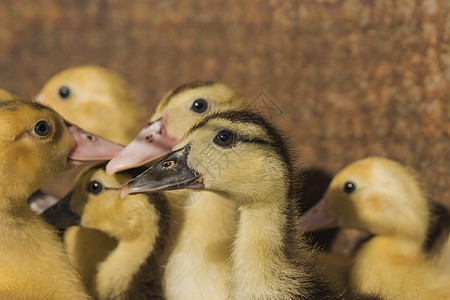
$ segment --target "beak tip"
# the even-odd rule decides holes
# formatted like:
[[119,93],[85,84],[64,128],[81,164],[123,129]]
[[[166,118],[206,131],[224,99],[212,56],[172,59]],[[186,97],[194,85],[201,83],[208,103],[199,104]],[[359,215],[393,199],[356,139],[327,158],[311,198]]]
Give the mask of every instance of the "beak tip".
[[122,199],[126,197],[129,193],[129,184],[128,186],[127,184],[123,186],[121,191],[121,195],[120,195]]
[[42,104],[44,103],[44,98],[45,98],[43,94],[41,94],[36,97],[34,99],[35,102]]

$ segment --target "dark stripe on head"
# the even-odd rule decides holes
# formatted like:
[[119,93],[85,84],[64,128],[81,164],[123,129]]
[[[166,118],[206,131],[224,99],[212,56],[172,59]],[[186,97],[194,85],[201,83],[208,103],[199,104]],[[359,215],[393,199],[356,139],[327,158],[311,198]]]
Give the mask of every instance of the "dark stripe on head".
[[24,104],[38,110],[42,110],[46,109],[53,110],[48,107],[37,102],[36,102],[29,100],[7,100],[5,101],[0,101],[0,108],[4,108],[12,111],[17,110],[17,106],[24,105]]
[[10,106],[12,104],[17,103],[17,100],[7,100],[5,101],[0,101],[0,108],[2,108],[6,106]]
[[198,80],[200,81],[195,81],[184,84],[180,86],[173,90],[171,94],[165,99],[165,101],[162,106],[163,107],[167,106],[172,97],[184,91],[189,89],[193,89],[206,86],[210,86],[216,83],[215,81],[206,81]]
[[275,146],[269,142],[265,140],[259,139],[251,139],[243,137],[238,137],[237,140],[238,142],[245,143],[252,143],[271,146]]
[[280,131],[273,126],[257,113],[249,110],[227,110],[213,113],[205,117],[198,123],[191,128],[186,134],[189,134],[204,126],[212,119],[225,119],[234,123],[253,124],[263,129],[269,138],[270,142],[259,139],[254,139],[254,140],[246,138],[246,142],[256,142],[269,145],[280,155],[281,159],[285,162],[289,169],[289,173],[291,174],[291,156],[289,153],[287,139],[282,135]]
[[431,214],[430,219],[427,230],[427,235],[423,245],[423,251],[429,255],[427,256],[432,256],[435,254],[439,253],[442,247],[447,241],[449,237],[450,229],[450,214],[448,210],[445,206],[440,203],[436,202],[430,202],[430,210]]

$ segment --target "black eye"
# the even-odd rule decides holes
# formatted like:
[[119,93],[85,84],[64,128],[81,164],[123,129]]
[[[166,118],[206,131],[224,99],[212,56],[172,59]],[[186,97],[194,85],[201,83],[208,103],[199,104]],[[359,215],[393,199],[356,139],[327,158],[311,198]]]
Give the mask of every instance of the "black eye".
[[39,121],[34,127],[34,131],[37,135],[42,136],[46,136],[50,131],[50,125],[45,121]]
[[103,189],[103,188],[102,184],[97,181],[93,180],[95,181],[90,181],[87,186],[87,191],[90,193],[95,194],[95,195],[100,193]]
[[191,107],[192,110],[197,113],[203,113],[207,110],[208,106],[208,104],[206,100],[202,99],[198,99],[194,101]]
[[69,97],[70,95],[70,90],[66,87],[61,87],[59,91],[59,94],[61,98],[65,99]]
[[214,143],[220,146],[224,147],[228,147],[234,143],[235,137],[234,133],[230,131],[226,130],[222,130],[216,135],[214,139]]
[[345,193],[349,194],[355,191],[356,187],[354,183],[350,182],[346,182],[344,185],[343,189]]

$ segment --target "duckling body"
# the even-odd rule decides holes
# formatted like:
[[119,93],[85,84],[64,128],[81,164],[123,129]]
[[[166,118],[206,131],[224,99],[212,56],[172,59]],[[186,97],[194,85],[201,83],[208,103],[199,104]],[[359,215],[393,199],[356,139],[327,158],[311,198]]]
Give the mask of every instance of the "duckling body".
[[358,290],[368,292],[379,292],[381,296],[394,299],[416,299],[420,300],[431,299],[450,299],[450,271],[439,270],[442,268],[436,260],[428,260],[425,255],[418,254],[419,249],[414,249],[410,241],[401,242],[398,238],[378,237],[364,244],[356,255],[350,275],[351,282]]
[[[107,175],[103,165],[94,167],[88,170],[80,177],[74,190],[69,195],[70,206],[73,210],[81,215],[81,226],[102,231],[118,241],[117,245],[97,266],[97,270],[91,285],[92,293],[100,299],[162,299],[162,275],[163,263],[167,257],[171,239],[171,230],[174,226],[168,201],[162,194],[140,195],[120,199],[120,189],[123,184],[137,174],[136,171],[121,173],[111,176]],[[51,212],[47,212],[43,215],[51,221],[52,217],[61,215],[61,210],[66,206],[59,206]]]
[[66,123],[56,112],[44,106],[27,101],[5,101],[0,103],[0,229],[0,294],[8,295],[16,299],[28,294],[38,299],[89,299],[75,270],[68,261],[58,237],[52,229],[38,216],[31,211],[26,200],[39,186],[43,181],[75,164],[91,161],[109,159],[118,149],[113,144],[94,136]]
[[[63,116],[67,120],[91,132],[115,142],[122,144],[128,144],[137,133],[141,125],[141,116],[131,89],[121,76],[105,68],[89,65],[67,69],[55,75],[47,81],[35,98],[37,102],[50,106]],[[91,282],[96,271],[95,267],[115,245],[115,241],[100,231],[74,226],[67,229],[64,235],[64,243],[73,263],[77,266],[86,282]],[[60,199],[72,189],[75,179],[83,169],[73,169],[58,176],[45,183],[41,189],[46,193]],[[45,209],[53,203],[41,209]]]
[[0,262],[1,266],[0,275],[2,279],[0,283],[0,292],[7,291],[16,297],[22,295],[23,291],[29,292],[34,290],[35,295],[31,299],[89,299],[79,278],[72,265],[67,262],[67,257],[60,241],[52,229],[41,220],[36,214],[29,210],[26,201],[24,207],[16,207],[21,211],[20,215],[14,215],[10,212],[6,214],[2,211],[1,221],[2,234],[0,235],[1,251]]
[[[296,228],[296,224],[298,216],[295,195],[292,195],[293,167],[284,140],[277,131],[258,115],[248,111],[224,111],[209,115],[190,129],[183,139],[172,152],[145,172],[126,184],[122,191],[123,195],[169,189],[180,189],[184,188],[206,190],[219,195],[238,207],[239,218],[231,256],[232,269],[230,275],[228,297],[232,299],[348,299],[338,291],[334,291],[329,287],[329,283],[320,276],[317,270],[314,252],[309,248]],[[355,299],[362,299],[355,295]]]
[[[227,294],[227,283],[231,268],[229,261],[232,238],[235,232],[236,224],[236,207],[220,195],[214,194],[207,191],[193,193],[185,191],[176,196],[177,203],[181,205],[180,230],[175,241],[174,249],[170,255],[165,268],[164,277],[165,296],[169,299],[225,299]],[[127,147],[106,166],[109,174],[125,169],[138,166],[151,161],[167,153],[182,137],[187,129],[193,125],[205,115],[227,107],[240,107],[244,105],[243,100],[230,88],[223,83],[198,81],[183,85],[168,93],[163,97],[149,123]]]
[[335,175],[321,203],[304,217],[309,224],[315,217],[328,215],[336,219],[338,224],[343,227],[359,229],[371,233],[373,237],[362,245],[355,255],[349,281],[359,290],[367,292],[376,292],[389,299],[450,299],[450,271],[448,259],[449,247],[449,228],[450,220],[448,212],[442,205],[427,200],[426,196],[413,173],[395,161],[377,157],[371,157],[354,162]]

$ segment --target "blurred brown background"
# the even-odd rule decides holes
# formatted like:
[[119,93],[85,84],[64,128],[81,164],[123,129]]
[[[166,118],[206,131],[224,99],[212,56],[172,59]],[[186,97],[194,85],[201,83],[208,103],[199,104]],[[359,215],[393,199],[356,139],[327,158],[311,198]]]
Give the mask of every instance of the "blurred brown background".
[[[188,81],[199,79],[211,79],[224,81],[245,96],[252,105],[264,112],[291,136],[306,168],[316,167],[334,173],[350,162],[369,155],[381,155],[400,161],[418,171],[432,197],[450,206],[449,168],[450,164],[450,2],[430,0],[378,1],[373,0],[271,1],[154,1],[96,0],[84,1],[56,0],[24,1],[2,0],[0,6],[0,86],[22,97],[32,97],[52,75],[68,67],[85,64],[95,64],[109,68],[121,74],[135,90],[135,95],[150,116],[156,104],[166,91]],[[273,110],[264,110],[264,103]]]

